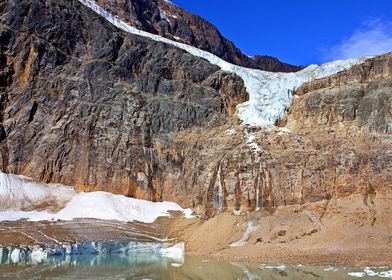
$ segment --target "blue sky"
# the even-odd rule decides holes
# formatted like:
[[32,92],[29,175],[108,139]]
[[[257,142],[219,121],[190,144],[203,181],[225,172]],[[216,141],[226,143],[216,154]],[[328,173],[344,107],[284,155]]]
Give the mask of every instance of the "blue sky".
[[314,63],[320,63],[336,59],[340,59],[367,54],[376,54],[392,50],[392,0],[331,0],[325,1],[315,0],[177,0],[171,1],[189,11],[199,15],[216,25],[223,35],[232,41],[244,52],[249,55],[271,55],[289,63],[303,65]]

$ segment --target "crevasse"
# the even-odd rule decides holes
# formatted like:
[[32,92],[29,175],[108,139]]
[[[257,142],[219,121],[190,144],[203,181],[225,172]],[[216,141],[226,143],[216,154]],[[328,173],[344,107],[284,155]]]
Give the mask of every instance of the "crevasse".
[[118,18],[101,7],[91,0],[77,0],[81,3],[103,17],[117,27],[129,33],[149,38],[153,40],[163,42],[180,48],[195,56],[203,58],[225,71],[234,73],[241,77],[249,95],[250,100],[237,106],[237,114],[244,124],[252,126],[257,126],[261,127],[275,124],[277,120],[283,116],[293,100],[293,92],[303,84],[312,80],[329,76],[339,72],[357,64],[364,62],[368,57],[334,61],[320,66],[316,65],[311,65],[301,71],[294,73],[276,73],[246,68],[235,65],[221,59],[217,56],[189,45],[177,42],[171,40],[160,36],[136,29]]

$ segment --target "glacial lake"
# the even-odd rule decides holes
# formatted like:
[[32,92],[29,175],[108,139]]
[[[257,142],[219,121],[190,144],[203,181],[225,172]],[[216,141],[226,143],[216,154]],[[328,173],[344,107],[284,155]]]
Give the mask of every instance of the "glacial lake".
[[[301,265],[274,265],[250,264],[234,262],[222,262],[194,256],[187,256],[181,260],[175,260],[158,255],[150,254],[136,254],[131,256],[119,255],[81,255],[50,257],[45,262],[37,264],[30,261],[24,261],[17,263],[5,259],[0,266],[0,279],[141,279],[168,279],[172,280],[181,279],[204,279],[208,280],[219,279],[300,279],[304,280],[311,279],[359,279],[390,279],[387,273],[392,273],[391,268],[349,268],[329,266],[322,267]],[[379,278],[381,275],[387,278]]]

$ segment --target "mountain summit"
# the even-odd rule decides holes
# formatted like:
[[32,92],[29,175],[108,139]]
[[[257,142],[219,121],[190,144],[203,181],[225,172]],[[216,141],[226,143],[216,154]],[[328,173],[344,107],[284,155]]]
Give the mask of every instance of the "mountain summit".
[[231,63],[245,67],[276,72],[292,72],[299,71],[302,67],[286,64],[271,56],[259,56],[249,57],[242,53],[233,43],[222,36],[215,26],[210,23],[199,16],[190,13],[169,1],[163,0],[145,0],[141,1],[123,0],[116,0],[112,1],[98,0],[97,4],[126,22],[135,27],[142,30],[165,37],[169,39],[190,45],[209,52]]

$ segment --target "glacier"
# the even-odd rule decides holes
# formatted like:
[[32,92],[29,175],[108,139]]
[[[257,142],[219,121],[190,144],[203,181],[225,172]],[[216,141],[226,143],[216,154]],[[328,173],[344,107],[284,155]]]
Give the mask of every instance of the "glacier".
[[[188,218],[192,217],[192,209],[184,209],[177,204],[172,202],[154,202],[131,198],[102,191],[89,193],[77,192],[71,187],[65,186],[58,184],[51,184],[37,183],[26,177],[12,174],[8,174],[0,172],[0,221],[16,221],[22,219],[27,219],[31,221],[58,220],[63,220],[67,221],[79,218],[88,218],[106,220],[115,220],[124,222],[137,221],[148,223],[154,222],[158,217],[170,215],[169,211],[180,211]],[[46,205],[46,209],[42,209],[42,205]]]
[[124,257],[129,256],[134,256],[138,254],[150,254],[169,259],[180,267],[184,263],[185,257],[185,244],[181,242],[173,244],[169,243],[138,242],[130,241],[121,241],[114,240],[110,241],[73,243],[37,245],[24,245],[19,247],[11,246],[0,247],[0,264],[16,264],[26,262],[35,264],[47,262],[50,257],[57,257],[61,256],[66,257],[71,257],[77,255],[110,255],[119,254]]
[[146,32],[133,27],[121,20],[98,5],[92,0],[77,0],[104,18],[118,28],[128,33],[148,38],[157,41],[172,45],[183,50],[193,55],[204,59],[226,71],[236,74],[243,79],[247,91],[249,95],[249,100],[237,106],[237,114],[243,124],[256,127],[263,127],[275,124],[287,111],[291,104],[294,97],[292,93],[303,84],[312,80],[326,77],[332,75],[349,68],[354,65],[359,64],[370,58],[370,56],[345,60],[339,60],[320,65],[311,65],[298,72],[292,73],[278,73],[246,68],[232,64],[222,59],[215,55],[192,46],[165,38],[158,35]]

